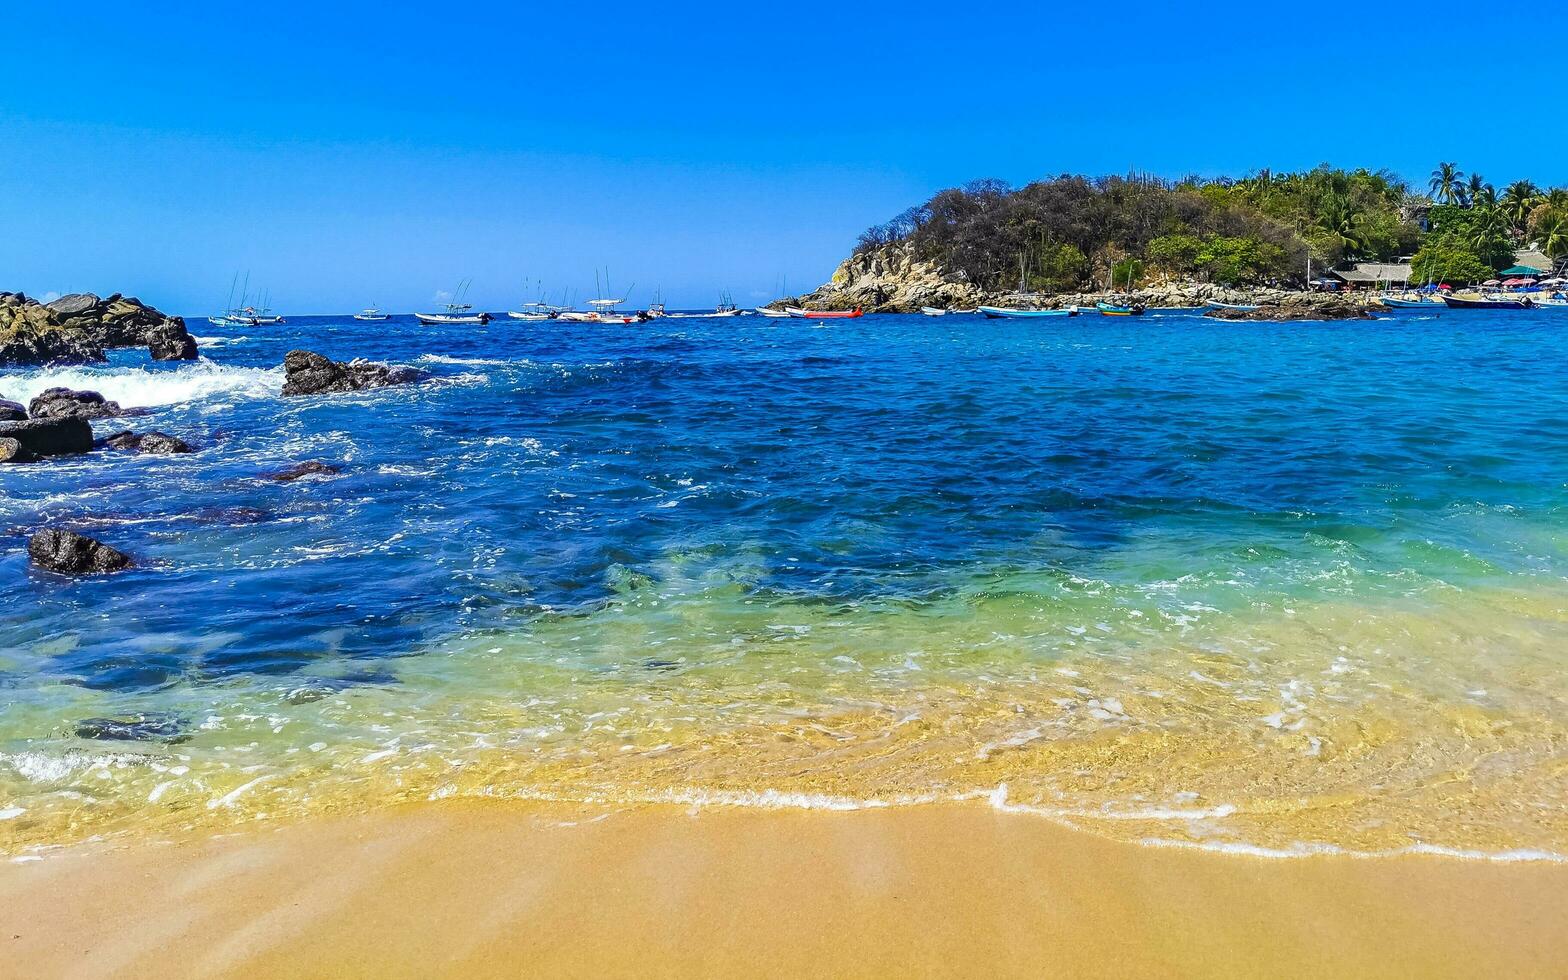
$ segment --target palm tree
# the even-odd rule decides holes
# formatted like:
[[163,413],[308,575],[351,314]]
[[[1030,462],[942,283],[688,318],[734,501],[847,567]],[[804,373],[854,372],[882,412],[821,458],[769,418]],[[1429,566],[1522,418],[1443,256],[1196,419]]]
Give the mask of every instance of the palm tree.
[[1469,206],[1473,206],[1478,196],[1484,193],[1489,186],[1481,175],[1473,172],[1469,177],[1465,188],[1462,194],[1465,203]]
[[1563,217],[1561,213],[1554,211],[1543,216],[1537,223],[1535,229],[1535,238],[1540,249],[1549,257],[1555,261],[1560,261],[1568,257],[1568,220]]
[[1429,188],[1434,199],[1443,204],[1458,204],[1463,198],[1463,186],[1464,174],[1453,162],[1440,162],[1439,167],[1432,172],[1429,183]]
[[1494,251],[1507,241],[1509,227],[1506,216],[1501,208],[1477,209],[1476,217],[1471,225],[1469,244],[1478,254],[1485,255]]
[[1362,233],[1363,209],[1347,195],[1331,194],[1326,198],[1318,223],[1321,228],[1336,239],[1345,257],[1355,257],[1364,246],[1365,239]]
[[1510,184],[1503,194],[1501,202],[1505,214],[1515,228],[1523,228],[1540,194],[1539,188],[1527,179]]
[[1492,210],[1497,207],[1498,199],[1495,187],[1489,183],[1484,183],[1470,194],[1470,207],[1479,210]]

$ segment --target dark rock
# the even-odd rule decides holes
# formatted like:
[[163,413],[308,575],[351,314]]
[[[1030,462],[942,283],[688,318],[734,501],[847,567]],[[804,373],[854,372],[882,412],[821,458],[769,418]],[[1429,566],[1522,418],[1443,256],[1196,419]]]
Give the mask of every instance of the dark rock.
[[46,390],[31,400],[28,407],[29,415],[35,419],[77,417],[85,419],[112,418],[125,414],[118,403],[104,398],[100,393],[89,391],[78,391],[61,387],[54,387]]
[[157,741],[169,743],[176,743],[188,740],[190,735],[183,731],[179,720],[170,715],[138,715],[125,718],[90,718],[77,723],[74,732],[77,737],[86,739],[128,741]]
[[67,294],[46,304],[46,308],[57,315],[65,317],[83,313],[91,310],[99,305],[101,299],[95,294],[89,293]]
[[19,421],[26,420],[28,416],[24,406],[16,402],[0,399],[0,421]]
[[1373,319],[1372,315],[1363,307],[1348,302],[1286,303],[1263,304],[1252,310],[1220,308],[1210,310],[1203,315],[1209,318],[1231,321],[1271,322],[1364,319]]
[[263,478],[279,482],[291,482],[308,476],[319,475],[334,475],[340,473],[340,468],[334,465],[316,461],[310,461],[295,465],[274,473],[266,474]]
[[47,528],[33,535],[28,544],[29,556],[34,565],[47,570],[69,575],[96,574],[114,572],[131,567],[132,561],[128,556],[91,538],[58,528]]
[[286,375],[283,391],[284,396],[293,396],[365,390],[407,383],[423,379],[427,375],[415,369],[359,360],[348,362],[336,362],[314,352],[295,350],[287,353],[283,362]]
[[197,344],[186,328],[182,319],[175,317],[148,328],[145,332],[145,338],[153,360],[196,360],[198,356]]
[[21,451],[31,458],[85,453],[91,451],[93,442],[91,426],[86,419],[78,416],[59,417],[0,423],[0,437],[15,440],[19,445]]
[[182,440],[157,431],[140,434],[127,431],[114,434],[100,441],[102,445],[109,448],[151,454],[177,454],[194,452],[194,448]]

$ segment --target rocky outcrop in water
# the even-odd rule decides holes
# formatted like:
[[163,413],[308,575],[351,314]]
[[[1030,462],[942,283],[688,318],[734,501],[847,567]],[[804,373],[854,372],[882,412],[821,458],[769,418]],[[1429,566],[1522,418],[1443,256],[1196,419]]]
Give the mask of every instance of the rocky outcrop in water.
[[181,454],[194,452],[194,448],[179,438],[157,431],[138,434],[130,431],[125,431],[109,436],[101,441],[102,445],[112,449],[149,454]]
[[172,318],[162,323],[147,328],[144,336],[150,353],[154,360],[167,361],[179,361],[196,360],[199,356],[196,342],[179,318]]
[[77,417],[85,419],[114,418],[126,414],[119,404],[94,391],[80,391],[62,387],[51,387],[32,399],[28,407],[28,415],[34,419]]
[[48,528],[34,534],[28,544],[29,557],[34,566],[53,572],[70,575],[104,574],[130,568],[133,563],[129,556],[92,538],[59,528]]
[[291,466],[282,470],[267,474],[263,478],[276,482],[292,482],[310,476],[322,476],[335,475],[340,472],[340,468],[334,465],[318,461],[308,461]]
[[48,308],[22,294],[0,292],[0,366],[38,366],[50,364],[79,364],[98,363],[105,360],[104,347],[94,339],[80,332],[69,331]]
[[0,462],[27,462],[46,457],[87,453],[93,448],[93,433],[87,419],[77,416],[0,422],[0,440],[5,442],[4,452],[0,452]]
[[1231,321],[1254,321],[1271,322],[1369,319],[1373,318],[1366,308],[1357,304],[1336,299],[1330,301],[1311,303],[1265,303],[1252,310],[1242,310],[1221,308],[1208,311],[1204,315],[1210,318]]
[[197,356],[196,345],[181,317],[170,317],[134,299],[115,294],[103,300],[91,293],[71,294],[44,305],[20,293],[0,293],[0,366],[34,366],[50,364],[83,364],[103,362],[107,349],[147,346],[156,360],[194,360]]
[[11,401],[0,399],[0,422],[25,420],[28,416],[25,407],[19,403]]
[[405,367],[395,367],[359,359],[349,362],[337,362],[311,351],[294,350],[287,353],[284,360],[285,382],[282,393],[286,396],[297,396],[349,392],[393,386],[423,379],[426,375],[416,369]]
[[196,360],[196,346],[182,318],[167,315],[134,299],[115,294],[103,299],[92,293],[79,293],[62,297],[45,305],[68,331],[78,331],[97,340],[102,347],[109,349],[147,346],[158,360]]

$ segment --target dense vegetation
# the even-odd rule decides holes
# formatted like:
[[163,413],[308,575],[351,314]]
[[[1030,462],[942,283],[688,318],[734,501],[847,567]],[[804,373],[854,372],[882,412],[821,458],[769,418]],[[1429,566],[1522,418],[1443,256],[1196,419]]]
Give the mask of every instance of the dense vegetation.
[[1389,261],[1414,254],[1418,277],[1475,282],[1513,263],[1514,249],[1532,242],[1558,260],[1568,259],[1568,190],[1541,191],[1525,180],[1499,194],[1486,182],[1445,163],[1434,172],[1426,195],[1415,193],[1405,181],[1387,171],[1346,171],[1323,166],[1304,173],[1275,174],[1267,171],[1242,179],[1168,181],[1139,175],[1095,179],[1066,175],[1014,188],[998,180],[982,180],[944,191],[860,236],[857,255],[895,242],[991,291],[1022,286],[1028,290],[1065,291],[1091,285],[1139,283],[1175,278],[1196,279],[1229,285],[1271,283],[1302,284],[1310,266],[1318,272],[1349,261]]

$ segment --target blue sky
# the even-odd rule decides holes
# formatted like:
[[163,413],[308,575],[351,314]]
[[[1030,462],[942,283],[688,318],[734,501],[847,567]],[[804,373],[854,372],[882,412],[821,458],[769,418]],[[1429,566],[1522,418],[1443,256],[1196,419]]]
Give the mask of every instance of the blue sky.
[[727,288],[743,304],[770,298],[782,276],[794,292],[824,281],[861,230],[950,185],[989,175],[1020,183],[1057,172],[1215,174],[1333,164],[1385,166],[1416,179],[1450,158],[1500,184],[1525,175],[1543,184],[1568,184],[1568,138],[1545,127],[1517,140],[1479,117],[1542,93],[1527,52],[1511,44],[1463,45],[1449,58],[1423,41],[1442,25],[1474,24],[1473,6],[1363,3],[1352,12],[1216,0],[1195,10],[1138,1],[1060,9],[1025,3],[561,4],[107,3],[7,3],[7,65],[0,89],[0,289],[128,291],[171,311],[200,314],[221,305],[238,269],[284,310],[415,309],[469,276],[475,303],[498,310],[526,298],[525,280],[591,297],[598,267],[641,306],[656,285],[672,306],[708,306]]

